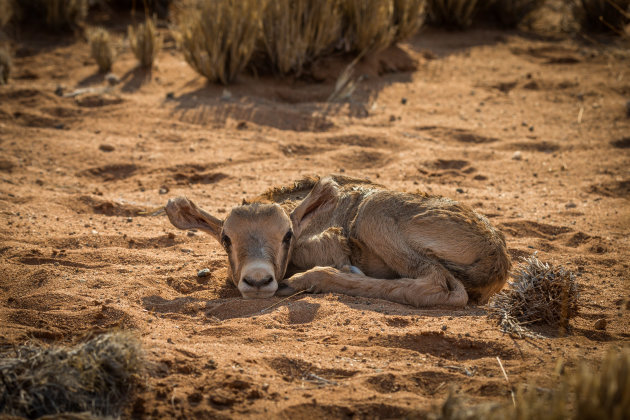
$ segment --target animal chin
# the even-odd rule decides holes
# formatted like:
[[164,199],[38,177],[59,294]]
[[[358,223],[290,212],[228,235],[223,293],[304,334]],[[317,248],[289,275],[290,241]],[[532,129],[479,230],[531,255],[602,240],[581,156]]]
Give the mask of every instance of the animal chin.
[[275,290],[263,290],[263,291],[241,292],[242,295],[244,299],[263,299],[272,297],[275,294]]

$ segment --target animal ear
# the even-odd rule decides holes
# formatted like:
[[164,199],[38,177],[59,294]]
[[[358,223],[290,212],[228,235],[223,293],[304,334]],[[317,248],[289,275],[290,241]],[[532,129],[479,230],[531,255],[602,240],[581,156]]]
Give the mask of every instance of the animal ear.
[[334,207],[337,202],[339,194],[338,188],[339,186],[331,177],[321,178],[315,185],[308,195],[304,199],[292,212],[290,216],[293,226],[294,232],[297,238],[312,219],[314,215],[322,211],[329,210]]
[[168,201],[165,208],[166,212],[171,223],[176,227],[180,229],[199,229],[208,233],[218,240],[222,229],[223,221],[216,218],[198,207],[191,201],[184,197],[177,197]]

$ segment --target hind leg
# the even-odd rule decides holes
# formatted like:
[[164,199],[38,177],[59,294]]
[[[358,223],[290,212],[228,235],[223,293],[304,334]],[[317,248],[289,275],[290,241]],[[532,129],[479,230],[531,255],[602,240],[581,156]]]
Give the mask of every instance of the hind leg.
[[307,290],[317,293],[340,293],[349,295],[383,299],[419,307],[438,305],[465,306],[469,297],[462,283],[456,279],[445,269],[437,265],[425,267],[424,274],[416,278],[380,279],[369,277],[359,274],[344,272],[331,267],[317,267],[284,280],[284,288],[279,289],[278,295],[288,295],[303,290]]

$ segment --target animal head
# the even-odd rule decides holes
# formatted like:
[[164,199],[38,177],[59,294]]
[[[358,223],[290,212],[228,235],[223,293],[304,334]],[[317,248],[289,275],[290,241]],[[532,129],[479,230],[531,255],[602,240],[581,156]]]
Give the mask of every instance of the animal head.
[[168,200],[166,212],[172,224],[181,229],[199,229],[208,233],[222,245],[228,255],[230,276],[244,298],[265,298],[273,296],[278,288],[278,281],[283,279],[290,259],[291,247],[294,238],[291,220],[278,204],[251,204],[234,207],[224,220],[220,220],[197,206],[191,201],[183,197]]
[[221,244],[228,256],[229,264],[229,274],[244,298],[265,298],[273,296],[284,277],[296,239],[311,221],[316,213],[333,209],[337,193],[337,185],[331,178],[324,178],[317,183],[306,197],[289,215],[277,204],[267,204],[257,203],[238,206],[232,209],[224,220],[218,219],[197,206],[185,197],[180,197],[169,200],[165,209],[171,223],[179,229],[197,229],[207,232]]

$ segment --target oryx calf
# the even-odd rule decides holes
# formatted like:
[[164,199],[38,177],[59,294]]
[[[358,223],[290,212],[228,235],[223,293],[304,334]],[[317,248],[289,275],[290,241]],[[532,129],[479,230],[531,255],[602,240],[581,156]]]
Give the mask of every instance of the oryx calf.
[[[284,295],[301,290],[344,293],[350,295],[380,298],[416,306],[444,305],[463,306],[470,300],[482,304],[504,285],[511,266],[503,235],[485,218],[466,206],[444,197],[390,191],[372,182],[341,176],[330,176],[320,179],[306,179],[296,182],[293,187],[272,189],[252,202],[233,208],[224,221],[212,216],[184,197],[170,199],[165,209],[172,224],[181,229],[200,229],[209,233],[222,244],[228,256],[230,275],[244,298],[267,298],[275,294]],[[285,277],[288,269],[296,274]]]

